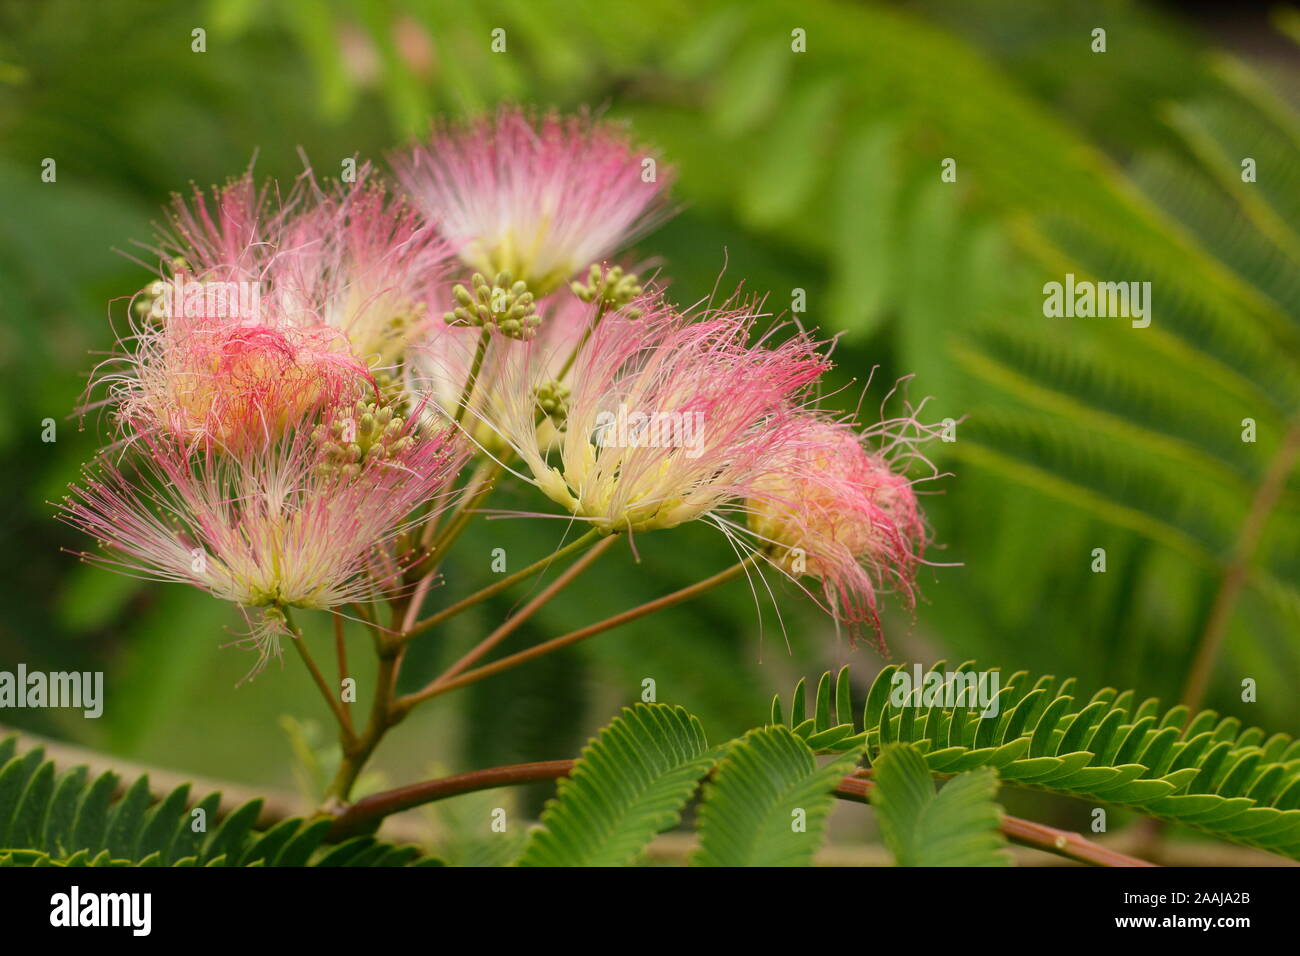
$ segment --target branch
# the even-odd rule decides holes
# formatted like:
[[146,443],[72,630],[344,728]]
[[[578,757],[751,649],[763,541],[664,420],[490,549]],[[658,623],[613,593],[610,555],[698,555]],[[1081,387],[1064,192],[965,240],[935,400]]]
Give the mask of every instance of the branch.
[[[232,811],[255,798],[264,801],[255,825],[262,830],[293,816],[309,816],[315,808],[295,794],[202,777],[130,761],[0,724],[0,739],[16,732],[21,753],[40,746],[57,767],[87,766],[92,778],[108,770],[120,776],[115,797],[120,797],[137,776],[149,775],[151,796],[155,800],[184,784],[191,784],[191,805],[208,793],[221,793],[216,819],[223,819]],[[339,812],[330,839],[345,825],[353,827],[352,833],[363,832],[381,817],[440,799],[494,787],[554,780],[568,774],[554,771],[556,765],[572,766],[575,761],[551,761],[502,767],[453,776],[367,797]],[[1296,865],[1291,861],[1266,852],[1228,844],[1172,846],[1160,851],[1170,865],[1230,867]],[[407,823],[400,815],[382,819],[389,839],[419,843],[428,837],[422,826]],[[364,810],[353,813],[353,807],[369,807],[402,794],[402,805],[376,813]],[[1088,843],[1076,834],[1030,823],[1036,830],[1066,836],[1068,851],[1070,839]],[[1052,844],[1046,851],[1072,859],[1082,859]],[[436,794],[420,800],[408,797],[411,792]],[[844,793],[837,793],[842,799],[860,801]],[[1039,847],[1041,842],[1028,842],[1030,846]]]
[[336,842],[366,832],[388,815],[458,795],[505,786],[557,780],[568,776],[577,760],[557,760],[505,766],[470,772],[409,785],[362,798],[338,814],[326,839]]
[[512,633],[588,567],[605,551],[617,541],[617,537],[611,535],[603,539],[582,556],[515,614],[510,617],[443,673],[420,691],[405,696],[398,703],[398,711],[402,713],[424,700],[437,694],[442,686],[450,681],[489,652]]
[[544,570],[557,560],[588,546],[602,535],[592,529],[559,550],[510,575],[501,579],[415,624],[404,632],[401,639],[405,641],[431,628],[492,597],[516,583],[527,579]]
[[284,614],[291,631],[292,643],[299,653],[337,722],[339,726],[341,738],[345,749],[350,743],[356,741],[350,716],[329,686],[322,673],[311,656],[306,646],[306,640],[301,629],[294,623],[286,607]]
[[741,573],[758,558],[752,555],[737,564],[695,584],[578,630],[464,673],[452,679],[398,699],[397,705],[403,712],[421,701],[478,681],[639,618],[686,601],[727,581]]
[[1196,654],[1180,701],[1189,707],[1189,721],[1198,710],[1205,695],[1234,604],[1248,577],[1249,565],[1271,513],[1282,493],[1287,477],[1300,455],[1300,418],[1290,427],[1273,457],[1252,501],[1233,548],[1232,556],[1222,575],[1203,631],[1198,641]]
[[[1156,865],[1118,852],[1088,840],[1081,835],[1016,817],[1002,815],[1000,830],[1006,837],[1014,842],[1094,865],[1116,867],[1151,867]],[[840,799],[867,804],[873,782],[853,776],[847,776],[840,781],[835,792]]]
[[[462,794],[499,787],[562,779],[572,772],[577,760],[555,760],[498,767],[415,784],[363,798],[337,816],[328,836],[330,841],[338,841],[364,832],[387,815]],[[1012,841],[1072,859],[1101,866],[1148,867],[1155,865],[1096,844],[1078,834],[1014,817],[1003,816],[1001,831]],[[839,799],[868,804],[872,782],[847,775],[838,783],[835,794]]]

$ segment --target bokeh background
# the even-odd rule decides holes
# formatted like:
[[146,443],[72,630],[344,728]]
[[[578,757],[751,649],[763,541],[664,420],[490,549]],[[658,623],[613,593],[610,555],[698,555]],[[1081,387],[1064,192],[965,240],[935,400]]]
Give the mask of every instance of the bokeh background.
[[[84,545],[49,506],[97,447],[98,429],[72,415],[88,372],[147,273],[128,257],[173,191],[225,181],[255,161],[258,175],[293,178],[303,149],[324,175],[352,155],[375,160],[425,130],[433,113],[481,111],[502,100],[570,109],[586,104],[628,121],[678,169],[679,215],[639,243],[636,254],[659,256],[683,303],[742,281],[780,313],[803,288],[809,322],[839,335],[836,402],[851,407],[878,365],[863,406],[867,418],[899,377],[935,418],[963,418],[957,441],[932,448],[949,477],[925,503],[945,567],[923,571],[917,612],[890,612],[885,632],[894,661],[953,661],[1077,677],[1087,694],[1107,684],[1177,701],[1198,658],[1214,660],[1204,703],[1274,732],[1300,729],[1300,480],[1292,467],[1300,412],[1300,132],[1297,61],[1300,18],[1292,9],[1108,3],[938,0],[885,4],[816,0],[483,0],[222,0],[176,3],[0,0],[0,608],[0,668],[105,670],[109,702],[98,722],[64,711],[5,711],[2,722],[141,762],[263,787],[312,787],[312,761],[330,759],[319,699],[294,660],[237,689],[249,659],[225,644],[239,624],[233,609],[185,587],[148,585],[83,566],[63,550]],[[505,762],[566,757],[654,677],[660,700],[685,704],[717,740],[762,722],[772,694],[848,661],[864,687],[884,661],[870,646],[853,648],[793,592],[775,609],[739,584],[440,700],[392,734],[374,765],[391,782]],[[731,555],[720,536],[702,526],[640,539],[641,561],[604,560],[510,641],[515,649],[657,596],[725,566]],[[1043,317],[1042,285],[1065,275],[1153,282],[1153,323]],[[446,568],[447,588],[460,593],[489,581],[488,552],[505,546],[515,568],[548,552],[561,534],[557,522],[504,520],[481,524]],[[414,687],[518,602],[519,591],[419,643],[407,670]],[[1085,807],[1009,793],[1007,805],[1071,827],[1085,825]],[[807,53],[791,52],[791,30],[806,30]],[[44,158],[57,160],[57,182],[40,181]],[[58,421],[57,442],[40,441],[45,418]],[[1241,701],[1242,679],[1257,681],[1258,701]],[[957,182],[940,180],[944,159],[956,159]],[[1257,181],[1242,182],[1242,159],[1256,160]],[[506,53],[490,50],[494,28],[505,29]],[[532,813],[545,792],[514,794]],[[206,30],[206,52],[191,51],[193,29]],[[1093,572],[1095,548],[1106,549],[1106,572]],[[855,839],[854,822],[838,823],[837,839]],[[1093,52],[1095,28],[1106,30],[1106,52]]]

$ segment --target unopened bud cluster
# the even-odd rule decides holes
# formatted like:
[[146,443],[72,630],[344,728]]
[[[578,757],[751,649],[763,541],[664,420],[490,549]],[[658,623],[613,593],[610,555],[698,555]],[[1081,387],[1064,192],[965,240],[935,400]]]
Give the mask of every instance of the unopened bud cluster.
[[549,418],[558,429],[562,429],[567,418],[569,400],[571,392],[568,386],[557,380],[551,380],[534,386],[535,403],[541,417]]
[[[132,304],[132,311],[138,320],[163,321],[167,318],[165,294],[169,283],[164,280],[155,280],[136,296]],[[189,270],[190,266],[187,260],[181,256],[176,256],[167,261],[172,274]]]
[[168,285],[165,281],[156,280],[139,293],[132,304],[132,309],[137,319],[155,321],[163,321],[167,318],[165,293]]
[[[636,274],[624,271],[621,266],[615,265],[604,271],[598,263],[590,267],[587,284],[575,281],[571,285],[571,290],[582,302],[599,303],[605,310],[616,310],[625,307],[643,293],[643,289]],[[631,319],[641,318],[643,310],[635,307],[625,309],[624,314]]]
[[322,474],[336,474],[346,477],[354,477],[370,462],[399,458],[411,448],[415,440],[408,432],[404,419],[394,414],[392,407],[363,402],[357,403],[354,409],[338,416],[330,423],[317,426],[312,437],[318,443],[321,456],[319,467]]
[[493,328],[511,338],[524,340],[531,339],[540,323],[540,317],[535,310],[535,298],[524,281],[513,281],[509,272],[500,272],[492,283],[481,273],[475,272],[471,279],[472,291],[461,284],[454,286],[453,293],[458,305],[444,315],[445,320],[449,325]]

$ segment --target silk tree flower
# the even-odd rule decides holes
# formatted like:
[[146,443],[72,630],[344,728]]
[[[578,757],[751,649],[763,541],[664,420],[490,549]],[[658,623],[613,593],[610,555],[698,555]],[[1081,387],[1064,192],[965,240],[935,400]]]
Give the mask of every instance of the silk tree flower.
[[540,300],[567,279],[602,259],[649,225],[661,210],[661,198],[672,172],[647,165],[655,158],[646,150],[633,146],[620,126],[583,115],[562,117],[552,112],[538,118],[517,108],[504,107],[494,117],[436,128],[430,142],[393,158],[392,164],[404,189],[430,221],[436,223],[466,265],[491,278],[503,273],[522,283]]
[[[441,286],[453,257],[446,241],[405,202],[388,196],[368,165],[361,166],[354,182],[319,185],[308,167],[285,196],[256,188],[250,173],[209,194],[196,190],[190,202],[176,196],[169,218],[170,228],[154,247],[161,259],[207,283],[236,281],[255,284],[266,308],[275,311],[282,323],[303,326],[327,325],[345,334],[355,354],[373,369],[390,369],[400,361],[406,347],[424,333],[426,302]],[[143,296],[136,312],[161,321],[163,310],[157,302],[167,285],[167,274]]]
[[[647,296],[637,301],[638,319],[622,312],[606,315],[579,352],[565,381],[537,384],[537,370],[554,359],[533,342],[516,345],[525,358],[509,369],[479,415],[523,461],[537,487],[550,499],[599,530],[629,532],[668,528],[709,515],[722,505],[747,496],[748,487],[790,443],[804,440],[790,403],[829,367],[811,339],[800,333],[778,344],[749,345],[758,317],[745,308],[714,308],[692,321],[656,297]],[[547,403],[564,405],[548,414]]]
[[452,257],[447,243],[433,227],[425,225],[414,210],[402,201],[389,197],[379,183],[369,182],[369,167],[361,168],[356,184],[337,184],[328,190],[318,190],[303,210],[287,219],[277,254],[268,262],[266,276],[274,305],[289,323],[308,326],[321,324],[340,330],[349,340],[353,353],[372,369],[385,371],[393,378],[409,346],[422,338],[432,323],[426,318],[427,303],[440,289]]
[[285,608],[329,609],[374,599],[400,581],[401,563],[384,551],[404,531],[413,509],[438,497],[465,460],[463,445],[453,431],[429,432],[393,414],[391,408],[365,403],[327,407],[294,427],[255,456],[235,457],[146,426],[125,458],[100,455],[59,507],[62,519],[97,539],[103,553],[81,555],[90,562],[147,579],[187,583],[239,606],[252,627],[248,638],[259,650],[258,672],[288,632]]
[[[904,473],[906,462],[921,455],[915,450],[915,438],[927,430],[912,418],[884,422],[863,436],[848,425],[832,422],[812,412],[799,412],[798,416],[806,441],[793,445],[753,486],[747,506],[750,527],[776,566],[795,580],[806,575],[819,581],[829,611],[853,633],[866,629],[880,638],[879,593],[895,591],[908,609],[915,605],[914,578],[927,544],[927,533],[911,481]],[[873,438],[885,440],[885,451],[867,448]]]
[[256,452],[276,440],[292,426],[325,405],[358,399],[375,387],[365,365],[352,356],[344,334],[327,326],[304,327],[248,321],[203,309],[193,316],[175,301],[159,321],[146,323],[136,330],[134,348],[118,361],[119,368],[99,376],[128,431],[160,429],[185,445],[196,444],[233,454]]
[[166,226],[150,250],[195,277],[213,281],[262,281],[267,264],[280,248],[284,225],[300,203],[302,191],[297,183],[285,198],[269,186],[258,187],[250,171],[220,187],[214,187],[207,192],[195,187],[188,201],[178,193],[173,195]]
[[136,309],[128,353],[104,364],[94,383],[108,385],[108,402],[119,406],[132,421],[154,420],[184,439],[215,443],[232,451],[282,431],[285,423],[322,402],[360,397],[362,386],[395,385],[406,348],[426,333],[425,302],[439,285],[450,253],[444,240],[403,203],[389,200],[379,186],[366,184],[369,168],[363,166],[357,183],[321,189],[306,171],[285,200],[256,190],[249,175],[207,195],[197,191],[192,202],[176,201],[170,236],[162,238],[158,254],[172,257],[161,278],[140,299],[148,308]]

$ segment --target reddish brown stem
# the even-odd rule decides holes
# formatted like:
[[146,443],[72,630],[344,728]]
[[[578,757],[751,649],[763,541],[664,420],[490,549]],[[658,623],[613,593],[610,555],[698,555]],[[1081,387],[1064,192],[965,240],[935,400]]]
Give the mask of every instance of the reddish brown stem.
[[396,705],[404,712],[422,701],[483,679],[642,617],[686,601],[742,573],[756,559],[752,556],[709,578],[660,598],[570,633],[464,673],[447,681],[439,682],[399,699]]
[[455,677],[488,653],[584,571],[605,551],[618,540],[612,536],[601,540],[567,569],[515,614],[509,618],[424,689],[406,698],[412,705],[436,693],[435,689]]
[[571,772],[576,760],[556,760],[497,767],[414,784],[362,798],[337,816],[328,836],[331,841],[339,841],[366,831],[388,815],[422,805],[462,794],[499,787],[562,779]]
[[1200,707],[1206,693],[1235,602],[1248,578],[1250,563],[1272,512],[1283,491],[1287,477],[1300,455],[1300,419],[1290,426],[1272,460],[1255,494],[1234,546],[1231,558],[1224,570],[1203,631],[1198,641],[1196,654],[1188,675],[1181,702],[1190,708],[1189,721]]
[[[345,628],[344,619],[341,614],[335,613],[334,618],[334,631],[336,655],[340,685],[348,676],[347,657],[345,641]],[[341,706],[343,723],[347,733],[355,737],[355,731],[349,706]]]
[[[467,793],[507,786],[562,779],[572,772],[577,760],[555,760],[498,767],[419,783],[363,798],[337,816],[328,836],[331,841],[339,841],[366,831],[388,815],[432,802]],[[1148,867],[1154,864],[1125,855],[1096,844],[1077,834],[1013,817],[1003,817],[1001,831],[1012,841],[1094,865]],[[851,776],[842,778],[835,791],[837,798],[868,804],[872,782]]]
[[[1092,842],[1078,834],[1020,818],[1003,815],[1000,829],[1003,834],[1014,842],[1094,865],[1116,867],[1151,867],[1155,864],[1126,855]],[[842,799],[868,804],[872,782],[855,776],[849,776],[842,779],[836,789],[836,796]]]
[[331,689],[308,649],[303,634],[286,610],[286,620],[291,630],[291,642],[298,652],[331,712],[339,724],[341,739],[345,745],[355,738],[350,718],[338,697]]
[[514,584],[527,579],[548,568],[555,562],[590,545],[601,537],[600,533],[593,530],[588,532],[551,554],[516,572],[507,576],[451,605],[406,629],[401,636],[401,640],[406,641],[422,633],[505,590]]

